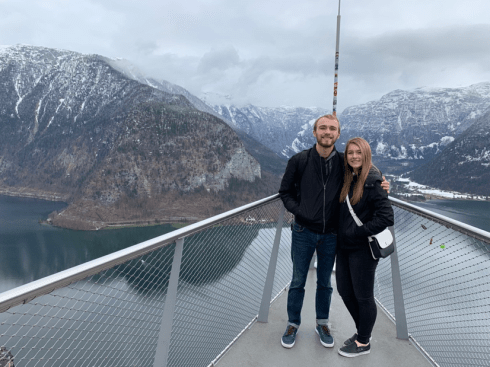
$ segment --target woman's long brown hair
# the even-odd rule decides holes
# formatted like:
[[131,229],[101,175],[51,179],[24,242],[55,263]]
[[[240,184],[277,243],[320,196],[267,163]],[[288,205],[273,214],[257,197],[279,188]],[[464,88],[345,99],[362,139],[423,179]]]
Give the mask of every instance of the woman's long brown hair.
[[353,180],[353,173],[352,169],[347,162],[347,153],[350,145],[354,144],[361,150],[362,164],[357,181],[354,187],[352,198],[350,198],[351,205],[354,205],[358,203],[362,197],[364,185],[370,169],[372,165],[372,158],[371,149],[368,142],[362,138],[356,137],[349,140],[346,145],[344,156],[344,165],[345,169],[344,178],[344,183],[341,191],[340,198],[341,203],[345,200],[349,192],[350,187]]

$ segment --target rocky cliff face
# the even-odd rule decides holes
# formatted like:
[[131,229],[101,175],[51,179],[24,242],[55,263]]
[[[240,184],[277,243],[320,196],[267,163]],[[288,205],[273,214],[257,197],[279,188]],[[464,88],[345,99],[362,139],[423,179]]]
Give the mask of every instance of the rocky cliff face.
[[104,57],[30,46],[13,46],[0,49],[0,133],[2,137],[0,145],[0,187],[3,191],[53,193],[73,203],[92,201],[94,206],[106,205],[117,211],[116,204],[130,200],[154,200],[171,192],[190,193],[201,190],[211,193],[228,188],[230,179],[252,183],[261,177],[260,165],[246,150],[234,131],[224,122],[212,115],[195,109],[184,96],[170,94],[128,77],[113,67]]
[[[279,135],[283,134],[283,131],[287,131],[289,135],[295,136],[294,130],[289,129],[289,126],[285,126],[281,118],[284,115],[274,109],[262,109],[258,107],[250,106],[251,109],[258,110],[269,111],[269,113],[262,113],[263,119],[249,121],[239,118],[234,120],[233,115],[239,110],[234,107],[215,106],[216,111],[211,106],[192,94],[184,88],[164,80],[159,81],[148,77],[143,74],[133,65],[122,59],[106,59],[109,64],[129,78],[150,86],[159,90],[170,94],[183,96],[197,109],[215,116],[227,122],[235,131],[244,145],[247,151],[260,163],[262,171],[269,172],[274,175],[282,175],[284,171],[287,161],[286,157],[280,154],[282,148],[281,141],[276,139],[273,145],[277,148],[278,153],[274,152],[268,145],[271,143],[270,139],[263,139],[264,135],[260,129],[270,130],[275,131],[279,130]],[[306,117],[301,114],[292,114],[293,109],[302,112],[306,109],[283,108],[279,108],[280,111],[289,110],[288,116],[289,120],[295,122],[296,118],[300,121]],[[277,116],[279,120],[275,121],[273,116]],[[238,121],[247,123],[239,125]],[[250,135],[254,132],[254,136]]]
[[426,164],[420,167],[411,174],[411,177],[418,182],[438,188],[489,196],[490,190],[490,108],[486,114],[481,117],[471,126],[459,136],[451,143],[447,147],[443,152]]

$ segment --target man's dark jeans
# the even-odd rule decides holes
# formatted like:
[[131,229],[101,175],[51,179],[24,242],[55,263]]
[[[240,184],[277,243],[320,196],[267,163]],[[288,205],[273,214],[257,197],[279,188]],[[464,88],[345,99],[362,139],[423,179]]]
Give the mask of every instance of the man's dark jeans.
[[291,253],[293,265],[293,275],[288,294],[287,310],[288,312],[288,324],[299,327],[301,320],[301,313],[305,291],[305,286],[310,264],[313,255],[316,249],[317,255],[317,278],[316,301],[316,311],[317,323],[325,326],[328,322],[331,299],[333,289],[331,285],[331,275],[335,259],[336,245],[337,236],[333,233],[319,234],[313,232],[295,223],[293,223]]

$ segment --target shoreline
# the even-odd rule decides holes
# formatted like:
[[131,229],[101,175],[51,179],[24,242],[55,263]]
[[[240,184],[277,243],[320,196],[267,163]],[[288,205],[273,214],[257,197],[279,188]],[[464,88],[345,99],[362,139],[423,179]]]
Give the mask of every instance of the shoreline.
[[[42,225],[47,225],[55,227],[73,230],[83,230],[90,231],[107,230],[142,227],[142,228],[168,224],[178,229],[199,221],[197,218],[173,218],[154,220],[132,220],[134,221],[127,220],[119,222],[102,222],[104,221],[96,222],[90,221],[92,225],[88,228],[74,228],[71,226],[64,226],[53,223],[53,219],[49,218],[45,220],[39,220],[38,223]],[[83,225],[87,223],[88,221],[81,219],[76,222]]]
[[480,196],[476,198],[464,197],[451,197],[434,194],[427,194],[419,192],[409,193],[399,193],[393,192],[392,195],[400,199],[403,199],[409,202],[418,202],[422,200],[410,199],[412,197],[422,197],[426,200],[423,201],[434,200],[439,200],[460,201],[466,201],[485,202],[489,202],[490,198],[488,199],[484,198]]
[[70,216],[69,220],[63,225],[54,217],[63,213],[70,205],[69,200],[69,196],[50,192],[30,190],[25,188],[12,189],[0,188],[0,196],[33,199],[54,202],[61,202],[67,204],[67,207],[58,213],[54,212],[48,214],[47,218],[37,221],[42,225],[49,225],[55,227],[74,230],[88,230],[86,231],[118,229],[134,227],[146,227],[159,225],[170,224],[179,228],[196,222],[203,219],[205,219],[193,216],[186,217],[166,216],[160,218],[156,217],[137,219],[133,220],[129,219],[118,221],[109,221],[99,220],[95,221],[77,216]]
[[[68,196],[64,196],[59,194],[24,189],[10,190],[4,188],[0,188],[0,196],[24,198],[66,203],[67,207],[59,212],[53,212],[48,214],[47,218],[39,220],[39,224],[74,230],[86,230],[91,231],[117,229],[136,227],[147,227],[159,225],[170,224],[179,228],[206,219],[191,212],[185,213],[189,216],[175,216],[168,212],[163,216],[159,216],[160,213],[154,213],[149,216],[136,219],[130,219],[114,220],[114,217],[109,220],[104,220],[105,215],[101,215],[91,207],[75,207],[69,210],[71,206],[68,202]],[[458,193],[458,197],[450,197],[451,193],[448,192],[447,195],[437,195],[443,191],[432,193],[426,193],[415,190],[411,192],[399,192],[393,191],[392,196],[410,203],[425,202],[431,200],[464,201],[477,201],[481,202],[490,201],[485,197],[477,195],[464,194],[464,196]],[[95,218],[94,213],[99,217]]]
[[[465,194],[457,193],[458,197],[452,197],[435,194],[429,194],[418,191],[409,193],[403,192],[397,193],[399,192],[392,191],[392,195],[409,199],[412,196],[423,196],[427,200],[441,200],[474,201],[490,201],[490,197],[487,199],[481,195]],[[52,193],[41,193],[22,191],[21,190],[13,191],[0,188],[0,196],[15,197],[36,199],[57,202],[63,202],[69,205],[69,196]],[[142,220],[135,220],[134,223],[148,221],[148,220],[140,219]],[[470,196],[477,197],[472,199]],[[410,201],[418,201],[416,200],[407,200]]]
[[142,228],[162,225],[166,225],[168,224],[177,229],[182,228],[195,222],[185,221],[161,221],[163,222],[153,223],[146,223],[148,224],[140,223],[127,223],[127,222],[119,224],[108,224],[105,226],[98,229],[99,230],[110,230],[128,228],[133,228],[140,227]]
[[13,197],[28,198],[48,201],[57,202],[63,202],[68,204],[69,196],[67,195],[62,195],[54,193],[42,192],[38,192],[28,191],[25,189],[14,190],[10,190],[2,188],[0,188],[0,195],[9,197]]
[[408,178],[404,178],[400,176],[396,176],[387,174],[386,176],[390,178],[394,183],[399,184],[403,187],[402,192],[397,193],[393,193],[401,197],[422,196],[427,200],[437,199],[446,200],[456,200],[479,201],[490,201],[490,195],[463,193],[450,190],[444,190],[435,188],[412,181]]

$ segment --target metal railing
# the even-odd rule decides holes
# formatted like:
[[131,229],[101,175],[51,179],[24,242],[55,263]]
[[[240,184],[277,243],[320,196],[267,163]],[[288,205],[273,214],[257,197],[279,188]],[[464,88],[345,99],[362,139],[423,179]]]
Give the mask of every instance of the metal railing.
[[[290,249],[291,231],[281,229],[289,227],[292,217],[286,212],[278,195],[270,197],[42,279],[0,294],[0,343],[3,355],[15,356],[16,367],[33,366],[212,366],[230,346],[255,320],[266,322],[270,303],[289,285],[292,271]],[[487,233],[392,198],[395,211],[395,234],[397,250],[391,258],[380,261],[377,272],[375,290],[377,301],[396,320],[398,337],[404,338],[410,335],[422,349],[428,352],[434,363],[443,366],[488,366],[490,341],[490,287],[488,279],[490,237]]]
[[[490,233],[454,220],[392,198],[395,215],[395,233],[407,326],[412,339],[429,357],[436,366],[490,366]],[[375,296],[379,303],[394,319],[397,306],[391,290],[392,278],[390,268],[393,264],[393,257],[391,261],[381,260],[376,272]]]
[[[276,195],[172,232],[162,236],[0,294],[0,345],[15,358],[15,366],[44,366],[48,367],[87,366],[207,366],[220,355],[257,316],[263,303],[262,319],[267,319],[268,307],[272,299],[282,291],[290,281],[292,270],[290,255],[290,231],[282,231],[283,226],[289,227],[290,215],[285,216],[285,209]],[[269,270],[270,282],[266,282],[271,256],[277,259],[277,268]]]

